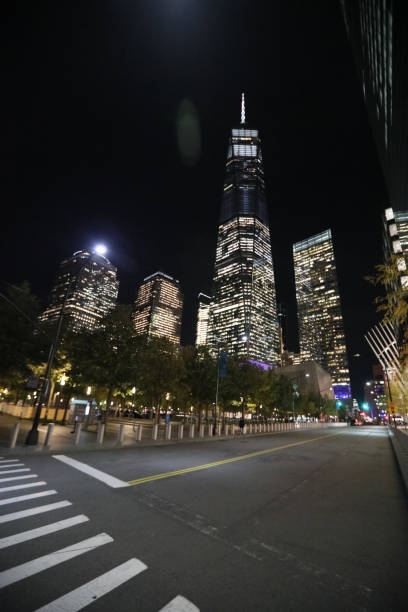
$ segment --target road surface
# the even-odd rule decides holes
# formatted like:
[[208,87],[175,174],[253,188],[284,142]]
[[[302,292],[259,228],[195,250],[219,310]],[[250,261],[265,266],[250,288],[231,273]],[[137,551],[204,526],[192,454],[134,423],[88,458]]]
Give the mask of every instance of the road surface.
[[0,580],[2,609],[8,612],[39,610],[71,612],[89,606],[88,610],[155,612],[160,610],[190,612],[321,610],[407,610],[408,526],[407,504],[385,427],[343,428],[330,426],[322,429],[181,445],[75,452],[57,456],[4,457],[0,461],[1,567]]

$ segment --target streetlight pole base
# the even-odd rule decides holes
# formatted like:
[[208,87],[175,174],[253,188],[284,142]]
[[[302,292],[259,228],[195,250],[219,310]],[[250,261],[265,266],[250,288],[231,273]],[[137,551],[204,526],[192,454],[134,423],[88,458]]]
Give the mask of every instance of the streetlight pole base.
[[34,429],[32,428],[29,432],[25,441],[25,444],[28,445],[37,445],[38,441],[38,429]]

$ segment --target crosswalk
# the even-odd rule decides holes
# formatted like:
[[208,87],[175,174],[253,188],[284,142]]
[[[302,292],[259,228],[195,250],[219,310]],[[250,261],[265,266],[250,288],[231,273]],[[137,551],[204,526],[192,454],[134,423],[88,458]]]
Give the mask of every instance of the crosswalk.
[[[52,572],[53,568],[83,555],[87,555],[93,551],[103,550],[115,541],[109,534],[103,532],[81,540],[75,534],[76,527],[90,522],[90,518],[82,513],[58,520],[58,511],[64,508],[72,509],[73,503],[67,499],[42,504],[42,498],[58,495],[58,491],[54,489],[47,489],[47,483],[34,474],[18,459],[0,459],[0,506],[6,506],[5,510],[13,510],[0,515],[0,524],[12,523],[28,517],[39,517],[52,516],[53,520],[31,529],[17,529],[16,533],[0,538],[0,550],[6,549],[42,538],[46,538],[63,531],[72,535],[72,544],[6,569],[0,572],[0,588],[8,587],[41,572]],[[147,565],[137,558],[132,558],[41,607],[35,612],[73,612],[83,609],[148,569]],[[199,612],[199,608],[183,596],[178,595],[162,608],[159,612]],[[38,500],[40,505],[27,508],[15,505]],[[8,497],[3,495],[20,490],[23,493]],[[33,480],[28,484],[27,479]]]

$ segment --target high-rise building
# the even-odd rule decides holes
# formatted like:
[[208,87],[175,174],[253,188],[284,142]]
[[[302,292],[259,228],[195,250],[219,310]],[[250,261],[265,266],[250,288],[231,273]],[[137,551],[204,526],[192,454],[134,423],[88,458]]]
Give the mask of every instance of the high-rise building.
[[301,355],[303,361],[314,360],[330,373],[332,380],[335,397],[345,399],[350,398],[350,381],[345,339],[335,260],[331,231],[327,230],[308,239],[295,243],[293,248],[300,348]]
[[62,308],[64,320],[69,328],[75,331],[85,329],[92,331],[98,328],[103,318],[115,307],[118,293],[119,282],[117,278],[117,269],[106,257],[96,251],[77,251],[70,257],[62,261],[52,290],[48,306],[39,319],[45,322],[56,322],[59,318]]
[[197,326],[196,331],[196,347],[206,345],[207,341],[207,337],[209,316],[210,309],[211,297],[206,295],[202,293],[199,293],[198,298]]
[[135,303],[134,320],[136,333],[144,335],[148,337],[157,336],[164,337],[176,344],[180,343],[182,313],[183,305],[183,297],[180,288],[179,281],[161,272],[157,272],[145,278],[139,287]]
[[341,4],[348,37],[350,41],[373,133],[387,185],[391,206],[397,210],[406,210],[408,206],[408,73],[408,15],[406,0],[341,0]]
[[274,274],[272,261],[270,235],[261,146],[258,130],[250,128],[246,123],[244,94],[242,96],[240,127],[232,129],[228,144],[226,170],[221,207],[213,282],[213,299],[210,309],[207,344],[214,352],[219,345],[239,356],[267,364],[279,364],[279,337]]

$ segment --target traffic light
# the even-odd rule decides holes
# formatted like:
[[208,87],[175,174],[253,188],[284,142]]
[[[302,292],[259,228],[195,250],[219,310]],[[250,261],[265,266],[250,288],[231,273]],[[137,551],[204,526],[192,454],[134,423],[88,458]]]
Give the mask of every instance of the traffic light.
[[343,406],[343,402],[339,400],[336,403],[336,405],[337,409]]
[[363,402],[362,407],[364,411],[369,411],[369,407],[368,403],[364,403]]

